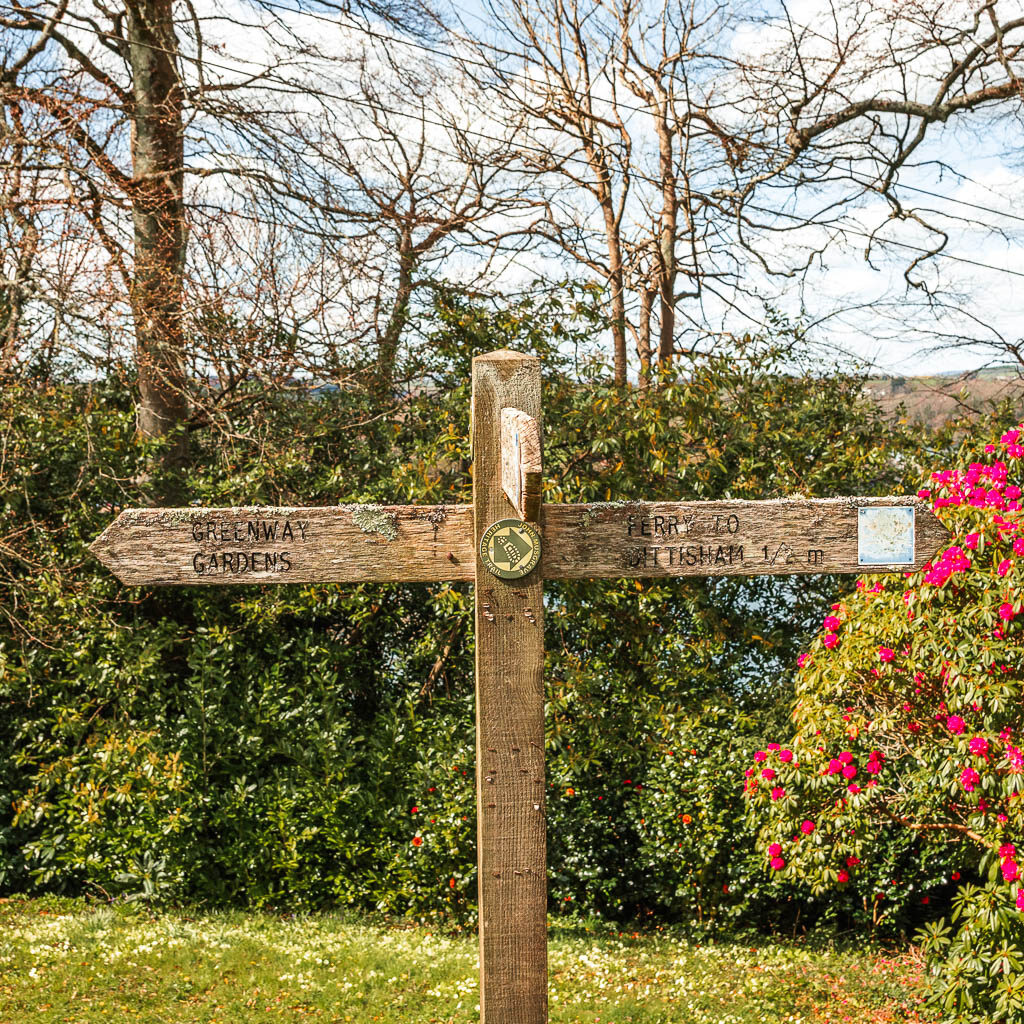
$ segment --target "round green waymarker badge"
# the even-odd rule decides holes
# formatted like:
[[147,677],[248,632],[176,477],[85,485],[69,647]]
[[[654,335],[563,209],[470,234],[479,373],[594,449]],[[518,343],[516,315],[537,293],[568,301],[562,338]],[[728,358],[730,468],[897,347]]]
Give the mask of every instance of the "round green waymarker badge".
[[487,569],[494,575],[504,579],[517,579],[528,575],[539,563],[541,552],[541,539],[537,530],[530,524],[517,519],[501,519],[490,525],[482,536],[480,545],[481,557]]

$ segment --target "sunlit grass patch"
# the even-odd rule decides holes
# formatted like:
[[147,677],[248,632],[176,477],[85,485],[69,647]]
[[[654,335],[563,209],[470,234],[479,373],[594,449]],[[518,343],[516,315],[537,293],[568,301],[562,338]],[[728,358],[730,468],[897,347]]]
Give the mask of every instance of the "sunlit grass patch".
[[[388,928],[329,914],[278,917],[264,914],[160,912],[128,907],[89,906],[85,902],[18,899],[0,903],[0,1023],[5,1024],[97,1024],[112,1021],[140,1021],[155,1024],[250,1024],[293,1021],[458,1024],[478,1020],[477,945],[473,936],[448,936],[422,927]],[[849,1024],[924,1020],[915,1014],[919,968],[913,958],[795,944],[699,943],[680,933],[623,933],[575,925],[554,927],[550,943],[550,1019],[555,1024],[749,1024],[762,1021]]]

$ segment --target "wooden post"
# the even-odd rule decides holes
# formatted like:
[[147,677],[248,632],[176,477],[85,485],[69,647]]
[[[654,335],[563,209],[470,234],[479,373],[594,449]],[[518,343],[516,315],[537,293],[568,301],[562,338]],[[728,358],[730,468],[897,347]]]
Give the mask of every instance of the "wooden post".
[[503,580],[492,574],[481,560],[480,543],[486,529],[509,514],[502,483],[501,411],[515,407],[541,424],[540,364],[536,358],[505,350],[473,358],[473,467],[475,574],[478,867],[481,1024],[544,1024],[547,1019],[546,907],[547,903],[544,751],[543,616],[543,585],[539,568],[520,579]]

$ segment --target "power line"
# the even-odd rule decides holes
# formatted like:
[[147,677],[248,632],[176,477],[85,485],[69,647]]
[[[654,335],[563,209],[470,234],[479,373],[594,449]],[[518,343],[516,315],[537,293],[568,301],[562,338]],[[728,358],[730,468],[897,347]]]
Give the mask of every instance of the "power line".
[[[417,40],[397,36],[364,26],[358,26],[358,31],[375,39],[413,48],[434,55],[448,58],[459,64],[466,64],[494,71],[494,66],[486,61],[472,58],[452,51],[428,45]],[[896,187],[995,215],[1024,222],[1024,216],[974,203],[901,182],[895,182]],[[340,28],[349,27],[333,18],[317,12],[295,8],[268,0],[259,0],[261,6],[307,17]],[[623,110],[635,113],[651,114],[650,106],[639,107],[598,95],[589,95],[589,99],[603,104],[615,111]],[[504,70],[497,73],[503,76],[517,79],[535,86],[538,81],[525,74]],[[852,171],[848,171],[849,178],[881,194],[872,181],[857,177]],[[455,8],[463,14],[472,14],[461,8]]]
[[[461,64],[468,64],[490,70],[495,70],[491,64],[407,38],[397,36],[360,25],[356,29],[363,34],[379,40],[418,49],[436,56],[446,57]],[[1024,222],[1024,216],[964,200],[901,182],[895,182],[895,187],[932,197],[943,201],[988,213],[995,216]],[[339,28],[348,27],[334,18],[313,11],[294,8],[268,0],[258,0],[261,6],[317,20]],[[140,44],[150,49],[171,54],[200,66],[205,65],[228,71],[238,70],[212,61],[189,57],[181,53],[149,44]],[[623,110],[648,115],[651,108],[634,106],[600,96],[590,95],[590,99],[607,105],[614,110]],[[846,172],[850,179],[880,194],[886,194],[876,187],[875,182],[858,177],[850,170]],[[503,71],[499,73],[536,86],[536,80],[527,75],[514,72]],[[361,102],[355,97],[324,94],[329,97],[356,104]],[[294,84],[267,75],[262,77],[269,81],[276,81],[294,89]],[[485,139],[501,144],[508,144],[503,140],[466,130]],[[122,37],[92,29],[95,34],[115,40]],[[240,63],[259,66],[258,62],[240,58],[234,58]],[[381,107],[386,112],[409,117],[415,116]],[[1000,230],[991,224],[980,224],[992,230]],[[653,181],[638,174],[633,174],[640,180]],[[521,147],[547,153],[538,147]],[[424,123],[448,127],[425,119]],[[569,157],[574,160],[585,163],[581,158]],[[8,8],[16,13],[18,9]]]
[[[460,64],[478,67],[494,72],[494,65],[486,61],[458,54],[453,51],[430,46],[419,41],[393,35],[360,25],[358,31],[375,39],[410,47],[434,55],[448,58]],[[339,21],[317,12],[293,8],[267,0],[258,0],[262,6],[315,19],[339,28],[346,27]],[[650,114],[651,110],[650,106],[639,107],[627,104],[598,95],[588,94],[588,99],[602,103],[616,110],[623,110],[643,114]],[[502,76],[519,80],[531,85],[537,85],[537,80],[523,73],[503,70],[497,73]]]
[[[958,205],[967,207],[989,213],[999,217],[1003,217],[1024,222],[1024,216],[1007,211],[996,209],[953,197],[901,182],[894,182],[895,187],[925,195]],[[850,177],[859,184],[874,188],[874,183],[856,177],[852,172],[848,172]],[[996,230],[992,225],[983,225],[992,228]],[[874,189],[880,194],[880,190]]]
[[[423,115],[393,109],[382,104],[328,91],[317,86],[317,94],[321,97],[351,104],[355,106],[417,121],[422,127],[427,125],[449,130],[453,125],[430,119]],[[881,239],[882,243],[913,251],[929,257],[941,258],[996,272],[1024,278],[1024,271],[991,265],[969,258],[893,240]],[[238,74],[239,69],[208,60],[187,56],[177,51],[145,43],[138,43],[154,51],[166,53],[194,64]],[[802,226],[828,229],[829,225],[796,214],[745,203],[743,208],[796,221]],[[299,84],[267,73],[256,76],[260,82],[268,82],[284,86],[295,95],[305,95],[308,90],[302,90]],[[834,230],[873,241],[880,241],[872,234],[838,223],[831,226]],[[461,132],[504,146],[511,146],[510,141],[468,128],[460,128]],[[423,141],[402,140],[428,149],[442,156],[451,157],[451,152]],[[515,149],[535,152],[547,157],[552,155],[550,150],[526,144],[518,144]],[[664,184],[657,179],[633,171],[629,177],[660,187]],[[590,163],[585,158],[571,155],[559,156],[561,160],[582,164],[592,170]],[[712,194],[690,189],[691,196],[713,203],[717,201]],[[120,36],[95,30],[95,34],[120,41]],[[258,62],[240,58],[234,58],[240,63],[258,66]]]

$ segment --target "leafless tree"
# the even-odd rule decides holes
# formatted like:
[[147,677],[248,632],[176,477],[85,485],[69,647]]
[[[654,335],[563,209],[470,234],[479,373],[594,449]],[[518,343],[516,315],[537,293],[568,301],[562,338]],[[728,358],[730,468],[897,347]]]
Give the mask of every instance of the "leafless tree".
[[[900,173],[913,161],[938,161],[955,171],[956,158],[934,153],[934,141],[947,123],[970,116],[979,131],[989,111],[1020,111],[1023,26],[1020,9],[1002,1],[928,4],[874,0],[823,0],[794,13],[789,5],[727,5],[709,0],[490,0],[489,11],[502,31],[475,49],[474,60],[501,90],[507,107],[531,117],[532,136],[521,163],[547,201],[549,217],[538,233],[607,284],[616,381],[626,380],[626,334],[634,338],[642,380],[651,366],[712,332],[709,314],[735,312],[760,323],[773,280],[799,278],[837,239],[868,239],[870,252],[888,243],[896,252],[913,252],[905,267],[909,286],[930,289],[922,270],[946,245],[946,237],[899,188]],[[889,201],[893,217],[933,232],[927,245],[868,229],[850,213],[879,193]]]
[[508,241],[528,232],[534,212],[520,180],[508,171],[514,158],[516,125],[504,123],[496,136],[488,101],[458,69],[445,71],[400,41],[378,42],[369,37],[353,48],[349,88],[343,101],[323,76],[309,76],[306,105],[288,117],[288,131],[278,131],[273,146],[273,171],[259,177],[269,196],[300,204],[311,243],[322,247],[321,262],[332,269],[337,290],[330,305],[335,317],[342,313],[348,338],[358,338],[374,352],[371,382],[384,395],[394,386],[401,341],[413,321],[419,298],[452,278],[472,285],[494,260],[501,261]]
[[[74,225],[89,224],[91,257],[117,276],[131,315],[139,393],[139,430],[146,437],[177,431],[178,442],[167,450],[172,465],[185,457],[187,435],[179,430],[191,415],[188,363],[196,361],[187,344],[186,272],[190,232],[203,228],[202,208],[211,191],[202,182],[244,178],[262,182],[271,176],[261,155],[286,126],[307,86],[308,70],[333,56],[294,28],[292,14],[255,1],[248,9],[198,11],[190,0],[129,0],[108,6],[100,0],[13,0],[0,11],[3,57],[0,69],[0,102],[6,112],[2,142],[8,174],[3,217],[17,231],[19,260],[7,278],[12,312],[5,320],[3,365],[13,365],[32,264],[39,248],[33,205],[41,195],[56,212],[48,227],[56,236],[66,238]],[[225,41],[245,37],[256,57],[237,57]],[[296,215],[296,207],[280,203],[274,211],[278,218]],[[97,323],[105,315],[93,309]]]
[[[443,277],[502,282],[501,269],[517,251],[551,254],[605,283],[616,381],[626,383],[632,342],[640,377],[726,329],[730,315],[759,324],[779,280],[796,280],[840,239],[911,253],[905,277],[934,311],[949,305],[931,270],[948,242],[941,222],[909,198],[902,178],[916,163],[956,170],[957,160],[935,146],[951,123],[1020,112],[1022,17],[1003,0],[924,5],[904,0],[824,0],[802,8],[727,5],[705,0],[492,0],[493,40],[448,36],[449,56],[394,27],[402,11],[386,5],[377,12],[393,24],[359,25],[331,2],[300,10],[272,0],[202,7],[189,0],[12,0],[0,9],[0,86],[4,319],[0,363],[9,372],[30,334],[53,351],[74,334],[97,360],[121,357],[129,334],[140,387],[139,430],[148,435],[215,421],[225,428],[253,378],[279,386],[319,376],[350,383],[361,367],[384,396],[391,392],[418,304]],[[889,203],[884,224],[859,220],[867,199]],[[915,229],[909,249],[899,226]]]

